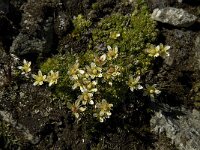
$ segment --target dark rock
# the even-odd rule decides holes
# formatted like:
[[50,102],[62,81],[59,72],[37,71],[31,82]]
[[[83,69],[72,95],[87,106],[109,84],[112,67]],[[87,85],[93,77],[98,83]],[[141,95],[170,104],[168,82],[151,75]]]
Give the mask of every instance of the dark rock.
[[18,137],[23,143],[28,141],[29,142],[33,144],[39,144],[37,143],[43,141],[40,131],[46,132],[48,134],[47,135],[54,131],[47,130],[43,131],[45,126],[48,124],[49,120],[54,120],[54,122],[60,122],[59,119],[61,115],[62,117],[62,112],[65,113],[65,111],[60,111],[59,106],[62,106],[60,105],[58,100],[56,103],[57,109],[51,101],[51,94],[48,90],[42,89],[38,89],[38,87],[35,87],[31,84],[22,84],[19,86],[11,86],[7,88],[1,88],[0,93],[0,115],[3,119],[5,121],[12,126],[14,135]]
[[0,14],[2,13],[6,13],[4,14],[8,13],[9,9],[9,0],[1,0],[0,3]]
[[196,40],[195,41],[195,57],[196,61],[193,62],[196,64],[194,64],[197,70],[200,70],[200,36],[197,36]]
[[30,37],[29,35],[20,33],[15,39],[12,44],[11,48],[10,49],[11,53],[15,53],[19,56],[21,56],[29,54],[38,54],[42,53],[43,49],[44,51],[46,41],[44,40],[39,39],[34,37]]
[[22,28],[20,33],[15,39],[12,44],[11,48],[11,53],[15,53],[19,56],[24,56],[30,54],[31,54],[37,57],[38,56],[44,55],[50,52],[54,46],[53,46],[56,42],[56,38],[54,32],[54,27],[53,22],[54,24],[53,18],[54,12],[50,10],[52,10],[52,8],[56,8],[60,1],[59,0],[55,1],[49,1],[47,0],[34,2],[34,3],[30,0],[28,2],[23,4],[22,8],[25,13],[23,13],[22,18],[21,24]]
[[147,0],[147,2],[149,7],[152,11],[156,8],[163,8],[171,6],[177,1],[175,0]]
[[60,37],[61,37],[67,33],[72,27],[72,23],[69,17],[67,17],[66,12],[59,12],[57,18],[55,19],[54,28],[56,34]]

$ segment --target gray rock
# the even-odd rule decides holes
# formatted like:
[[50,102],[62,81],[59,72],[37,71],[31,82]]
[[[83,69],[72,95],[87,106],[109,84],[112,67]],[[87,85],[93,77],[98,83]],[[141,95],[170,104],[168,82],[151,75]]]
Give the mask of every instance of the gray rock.
[[200,36],[197,36],[196,40],[195,41],[195,61],[196,59],[195,64],[195,68],[198,70],[200,70]]
[[155,113],[155,116],[152,117],[151,122],[151,127],[153,132],[159,135],[163,133],[165,133],[168,138],[172,140],[170,141],[175,144],[179,150],[199,150],[200,140],[200,130],[199,126],[200,122],[200,113],[199,111],[195,109],[192,111],[182,108],[168,107],[170,106],[165,105],[163,110],[160,111]]
[[70,29],[72,26],[70,19],[66,16],[66,12],[59,12],[57,18],[55,19],[54,26],[55,33],[60,37],[66,34],[67,31],[70,30]]
[[180,3],[182,3],[184,1],[182,0],[176,0]]
[[31,134],[29,130],[21,124],[20,124],[15,120],[13,119],[12,114],[8,113],[10,112],[4,111],[0,111],[0,116],[2,116],[2,119],[10,124],[15,128],[21,132],[23,133],[25,139],[29,140],[31,143],[36,144],[39,140],[39,138],[37,136],[35,137]]
[[41,40],[33,37],[30,37],[26,34],[24,34],[20,33],[15,39],[13,42],[11,47],[10,48],[11,53],[15,53],[19,55],[23,55],[33,53],[42,53],[42,51],[44,48],[46,42],[45,40]]
[[169,7],[175,3],[177,1],[175,0],[147,0],[148,5],[152,12],[155,8],[162,8]]
[[188,27],[195,23],[195,22],[197,19],[196,15],[190,14],[184,10],[183,9],[179,9],[171,7],[165,7],[167,8],[159,9],[158,8],[154,9],[154,10],[151,16],[152,19],[160,22],[169,24],[174,26],[181,27]]

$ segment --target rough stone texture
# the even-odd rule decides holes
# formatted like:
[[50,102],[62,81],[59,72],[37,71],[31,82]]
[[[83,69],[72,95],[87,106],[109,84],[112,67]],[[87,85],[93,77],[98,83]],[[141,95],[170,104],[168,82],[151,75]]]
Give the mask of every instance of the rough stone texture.
[[152,12],[155,8],[163,8],[172,6],[176,1],[177,0],[147,0],[148,5]]
[[[199,112],[195,110],[192,112],[186,109],[180,109],[186,115],[178,114],[175,107],[171,109],[167,108],[155,114],[158,116],[153,116],[152,127],[156,133],[163,131],[159,136],[152,135],[139,130],[144,123],[148,127],[143,130],[149,130],[149,117],[144,111],[146,108],[142,107],[138,110],[134,110],[131,104],[129,107],[126,102],[116,110],[120,114],[114,114],[116,119],[111,120],[117,126],[114,127],[107,124],[99,127],[92,140],[89,139],[85,132],[89,128],[76,123],[62,102],[53,98],[49,89],[43,88],[46,86],[38,87],[32,86],[32,83],[27,83],[23,75],[18,78],[17,83],[12,81],[8,84],[5,84],[9,78],[8,74],[13,65],[9,62],[14,62],[10,55],[10,52],[17,54],[28,60],[37,56],[29,54],[43,54],[50,53],[51,49],[56,49],[61,46],[72,45],[77,49],[82,50],[88,41],[90,33],[83,34],[79,43],[72,39],[64,38],[73,28],[71,21],[73,17],[82,14],[91,21],[96,22],[101,18],[114,12],[120,12],[124,14],[129,14],[134,10],[131,0],[73,0],[0,0],[0,121],[6,121],[11,127],[11,132],[13,132],[13,137],[18,137],[18,142],[22,145],[22,149],[32,149],[28,147],[29,145],[33,149],[70,149],[74,150],[78,149],[90,149],[94,145],[94,150],[97,142],[100,149],[112,149],[116,150],[123,149],[136,149],[145,150],[149,148],[147,145],[153,145],[152,150],[175,150],[174,146],[169,139],[163,135],[165,130],[172,137],[175,144],[176,136],[181,140],[184,146],[180,146],[180,141],[177,140],[179,148],[195,148],[197,143],[190,144],[191,140],[198,139],[197,133],[189,133],[198,129],[199,123],[195,124],[199,119]],[[159,67],[156,66],[155,72],[150,78],[152,82],[156,82],[163,90],[160,97],[162,102],[167,100],[174,104],[176,99],[183,101],[184,97],[188,102],[187,95],[190,91],[192,82],[197,82],[190,77],[193,70],[193,53],[196,52],[196,60],[200,60],[200,49],[199,24],[195,25],[188,29],[178,29],[166,24],[157,24],[161,32],[161,37],[157,41],[171,46],[170,53],[170,57],[165,59],[162,63],[158,60]],[[177,3],[182,0],[147,0],[151,10],[158,8],[172,7],[183,8],[194,15],[199,16],[199,6],[195,6],[198,0],[183,0],[182,3]],[[126,128],[127,132],[121,129],[125,124],[129,124]],[[170,115],[180,116],[178,120],[174,118]],[[6,142],[2,144],[0,138],[0,150]],[[146,120],[141,120],[142,116],[147,116]],[[197,69],[200,65],[200,61],[196,63]],[[62,49],[67,51],[71,48],[67,47]],[[105,133],[102,137],[98,137],[101,133]],[[151,139],[158,138],[157,142]],[[184,142],[185,136],[187,147]],[[7,70],[5,75],[4,69]]]
[[0,111],[0,115],[4,121],[5,121],[10,124],[15,128],[20,131],[21,131],[24,136],[24,138],[34,144],[38,142],[39,138],[38,140],[38,137],[35,137],[35,140],[34,137],[26,127],[25,127],[17,122],[17,121],[13,119],[12,115],[6,111]]
[[196,60],[197,60],[195,65],[197,70],[199,70],[200,72],[200,35],[196,37],[195,44],[195,48],[196,52],[195,50],[195,56]]
[[180,108],[170,107],[167,105],[163,105],[163,107],[161,111],[155,113],[155,114],[151,119],[151,125],[152,131],[158,134],[160,134],[165,133],[168,138],[172,140],[170,141],[175,144],[180,150],[199,150],[200,140],[200,130],[199,126],[200,122],[200,113],[198,110],[194,109],[191,111],[184,108]]
[[7,13],[9,9],[9,1],[7,0],[1,0],[0,3],[0,13]]
[[56,124],[60,125],[62,124],[60,118],[65,111],[61,110],[60,107],[61,106],[60,101],[56,101],[57,104],[55,105],[51,96],[51,94],[47,89],[35,87],[31,84],[23,84],[20,86],[15,86],[15,85],[8,87],[1,88],[0,93],[0,118],[12,126],[12,131],[17,138],[23,143],[31,143],[31,145],[39,144],[40,142],[41,146],[45,138],[49,136],[54,136],[53,129],[48,128],[53,121],[52,126]]
[[160,22],[169,24],[174,26],[181,27],[188,27],[195,23],[195,22],[197,19],[197,17],[191,14],[190,14],[182,9],[179,9],[171,7],[165,7],[167,8],[159,9],[158,8],[154,9],[154,10],[151,16],[152,18],[153,19]]
[[[53,19],[54,11],[51,10],[58,8],[60,4],[61,4],[59,0],[54,1],[50,0],[45,0],[41,1],[39,0],[35,1],[31,0],[29,0],[21,6],[21,10],[25,11],[24,12],[20,23],[22,28],[20,32],[13,42],[11,48],[10,46],[11,53],[14,53],[18,55],[18,56],[22,56],[30,54],[34,54],[39,55],[48,53],[52,48],[55,40],[54,33]],[[33,6],[34,3],[34,8]]]

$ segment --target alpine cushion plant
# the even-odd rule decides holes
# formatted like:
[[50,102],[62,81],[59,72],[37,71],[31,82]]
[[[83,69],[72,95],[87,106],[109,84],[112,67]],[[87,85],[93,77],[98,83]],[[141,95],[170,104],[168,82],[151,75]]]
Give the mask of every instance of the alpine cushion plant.
[[[101,122],[103,122],[111,116],[112,110],[119,102],[123,98],[125,93],[130,92],[135,92],[135,90],[142,90],[145,96],[150,96],[151,99],[155,99],[156,95],[160,94],[160,90],[157,89],[155,84],[151,86],[145,84],[141,78],[144,74],[141,67],[140,61],[134,64],[129,64],[130,59],[132,59],[132,55],[124,57],[123,53],[121,53],[117,46],[112,47],[107,45],[107,52],[101,53],[94,51],[88,51],[85,53],[79,55],[78,57],[74,57],[73,62],[71,59],[72,55],[66,55],[66,64],[68,61],[68,68],[65,64],[65,74],[61,73],[61,77],[60,82],[64,82],[65,89],[71,89],[71,92],[64,94],[68,94],[67,106],[71,111],[74,116],[79,119],[87,114],[91,114]],[[149,55],[149,51],[143,51],[147,58],[149,64],[153,60],[149,58],[156,58]],[[168,47],[164,46],[160,49],[159,53],[165,48],[165,55],[168,56]],[[50,76],[54,76],[55,72],[51,71],[47,77]],[[70,96],[70,93],[73,93],[73,95]],[[53,64],[56,65],[61,65],[59,64]],[[50,82],[54,83],[53,80]]]
[[151,19],[147,9],[144,5],[130,15],[124,15],[120,13],[113,13],[103,18],[95,24],[91,24],[90,20],[84,19],[84,17],[80,15],[73,20],[74,28],[71,34],[67,35],[70,37],[76,37],[77,41],[81,39],[80,37],[90,31],[91,35],[87,48],[80,52],[68,51],[63,55],[59,54],[49,59],[41,66],[41,70],[45,73],[47,73],[51,70],[59,70],[59,81],[55,88],[55,95],[66,102],[68,108],[69,108],[76,118],[94,117],[101,122],[103,122],[111,116],[113,109],[127,98],[130,92],[134,94],[141,93],[145,96],[155,99],[159,93],[159,87],[154,86],[144,86],[147,84],[144,79],[146,74],[150,70],[154,60],[157,57],[164,57],[169,56],[169,46],[165,46],[161,44],[157,46],[148,46],[152,43],[155,43],[157,36],[156,23]]

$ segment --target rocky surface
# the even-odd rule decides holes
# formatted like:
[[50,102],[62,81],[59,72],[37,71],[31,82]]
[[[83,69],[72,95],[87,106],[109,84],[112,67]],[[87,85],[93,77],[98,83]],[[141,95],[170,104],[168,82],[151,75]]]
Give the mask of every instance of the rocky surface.
[[[130,0],[73,0],[75,1],[67,0],[4,0],[0,2],[0,149],[68,149],[77,150],[84,149],[112,149],[116,150],[123,149],[152,149],[161,150],[166,149],[170,150],[174,149],[198,150],[200,143],[200,133],[199,129],[200,119],[200,114],[191,97],[196,97],[197,101],[200,101],[200,87],[194,89],[200,82],[199,71],[200,73],[200,29],[198,20],[200,16],[200,2],[197,0],[192,1],[186,0],[146,0],[149,8],[158,22],[157,26],[160,32],[160,36],[157,40],[156,44],[162,43],[171,46],[170,52],[170,57],[163,60],[157,59],[157,63],[152,71],[147,75],[146,80],[158,83],[162,89],[162,93],[158,99],[158,103],[162,104],[161,106],[152,108],[156,111],[150,122],[150,115],[146,109],[150,105],[146,106],[140,101],[138,102],[139,107],[135,110],[130,102],[125,102],[118,108],[115,111],[120,113],[113,114],[112,124],[109,122],[100,126],[96,125],[97,131],[87,125],[89,121],[87,120],[80,125],[71,117],[70,113],[63,102],[56,99],[49,89],[45,87],[34,87],[26,78],[19,75],[19,71],[12,69],[19,65],[16,55],[22,60],[25,58],[32,61],[34,68],[37,63],[46,59],[54,54],[59,52],[63,53],[69,50],[79,51],[85,49],[91,37],[91,31],[90,29],[78,38],[69,36],[74,28],[72,21],[75,15],[82,14],[85,18],[89,18],[94,24],[104,17],[114,12],[118,12],[129,15],[133,11],[136,4]],[[84,131],[91,130],[92,138]],[[151,124],[152,133],[149,132],[149,124]]]
[[179,27],[188,27],[194,24],[197,19],[197,17],[191,14],[190,14],[184,10],[183,9],[179,9],[171,7],[165,7],[167,8],[159,9],[158,8],[154,9],[154,10],[151,16],[153,20],[159,21],[163,23],[167,23],[171,25],[173,25]]
[[151,122],[152,131],[158,134],[165,134],[170,140],[171,138],[171,143],[174,143],[177,147],[178,149],[183,150],[197,150],[199,149],[200,141],[200,130],[199,126],[200,120],[200,113],[197,109],[190,110],[184,109],[186,108],[171,107],[167,105],[163,105],[160,111],[155,113],[155,116],[152,117],[150,122]]

